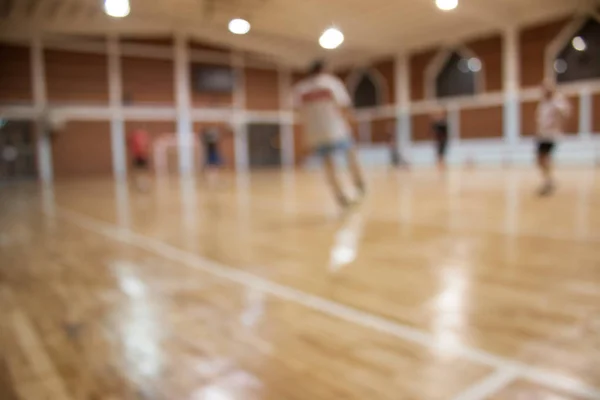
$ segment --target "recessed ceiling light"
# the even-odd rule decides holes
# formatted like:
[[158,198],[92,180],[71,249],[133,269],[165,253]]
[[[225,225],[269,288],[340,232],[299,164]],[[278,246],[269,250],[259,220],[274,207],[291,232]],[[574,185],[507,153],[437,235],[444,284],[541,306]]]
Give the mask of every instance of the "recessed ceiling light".
[[587,49],[587,45],[584,39],[580,36],[576,36],[576,37],[572,39],[572,45],[575,50],[580,51],[584,51]]
[[242,35],[248,33],[250,29],[250,24],[247,20],[239,18],[235,18],[237,19],[233,19],[229,22],[228,27],[230,31],[231,32],[235,34]]
[[444,11],[447,11],[455,9],[458,5],[458,0],[436,0],[436,4],[438,8]]
[[323,48],[328,49],[334,49],[338,47],[342,44],[344,40],[344,36],[342,32],[335,28],[329,28],[324,32],[319,39],[319,43]]
[[121,18],[129,15],[130,11],[130,7],[129,0],[105,0],[104,4],[104,8],[107,15],[114,17]]

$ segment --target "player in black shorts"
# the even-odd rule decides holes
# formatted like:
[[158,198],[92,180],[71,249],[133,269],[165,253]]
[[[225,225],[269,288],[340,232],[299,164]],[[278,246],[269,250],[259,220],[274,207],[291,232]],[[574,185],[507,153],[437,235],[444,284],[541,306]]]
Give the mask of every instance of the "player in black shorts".
[[540,196],[545,196],[551,194],[554,190],[555,186],[552,174],[552,163],[551,156],[555,147],[555,143],[561,136],[564,131],[564,125],[570,114],[570,106],[565,97],[555,91],[554,85],[546,84],[542,88],[542,98],[538,104],[537,113],[537,122],[538,126],[537,135],[537,162],[543,177],[544,181],[539,191]]
[[439,110],[431,115],[431,128],[434,134],[436,144],[437,164],[440,171],[445,170],[445,157],[447,148],[448,140],[448,126],[446,112],[445,110]]
[[145,191],[149,188],[150,180],[148,168],[148,163],[150,143],[150,138],[148,133],[142,129],[137,129],[132,132],[129,137],[129,145],[133,162],[133,169],[132,177],[137,188],[141,191]]
[[204,162],[203,169],[210,183],[212,183],[218,179],[218,171],[222,163],[222,160],[219,149],[219,129],[216,127],[207,127],[201,131],[201,143],[203,143],[204,151]]
[[133,163],[135,168],[144,170],[148,168],[148,162],[147,158],[138,156],[134,158],[134,162]]

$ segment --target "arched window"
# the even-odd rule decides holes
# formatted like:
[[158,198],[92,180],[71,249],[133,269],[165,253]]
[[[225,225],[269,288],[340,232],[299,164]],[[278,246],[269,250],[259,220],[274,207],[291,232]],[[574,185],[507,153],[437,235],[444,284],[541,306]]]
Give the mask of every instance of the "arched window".
[[378,90],[377,85],[375,81],[371,75],[367,72],[363,72],[360,77],[353,94],[353,103],[356,108],[363,108],[374,107],[380,104],[380,100],[378,94]]
[[481,61],[477,58],[467,58],[454,51],[447,60],[437,76],[435,81],[436,97],[446,97],[466,95],[472,95],[476,93],[476,75],[481,69]]
[[600,78],[600,23],[596,20],[590,17],[582,26],[570,39],[567,44],[563,47],[554,61],[553,67],[556,74],[556,78],[557,82],[571,82],[581,80]]

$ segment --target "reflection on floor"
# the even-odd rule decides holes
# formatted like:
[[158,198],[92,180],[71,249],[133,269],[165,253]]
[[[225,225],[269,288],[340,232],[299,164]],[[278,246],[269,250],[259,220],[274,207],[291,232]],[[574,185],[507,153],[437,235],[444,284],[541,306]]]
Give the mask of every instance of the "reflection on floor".
[[554,197],[536,198],[537,175],[527,169],[501,170],[451,171],[443,177],[432,171],[397,172],[371,171],[369,193],[362,205],[344,213],[337,209],[320,174],[267,172],[243,176],[225,175],[217,186],[198,181],[170,179],[155,182],[150,193],[139,193],[122,184],[97,180],[62,182],[45,189],[29,183],[4,188],[0,197],[0,325],[0,399],[194,399],[212,400],[295,399],[600,399],[600,174],[593,170],[564,170],[559,175],[560,186]]

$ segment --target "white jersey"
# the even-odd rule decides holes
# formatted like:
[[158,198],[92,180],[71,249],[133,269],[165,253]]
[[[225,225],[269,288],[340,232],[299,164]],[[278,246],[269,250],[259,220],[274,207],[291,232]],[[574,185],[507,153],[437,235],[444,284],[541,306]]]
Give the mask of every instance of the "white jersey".
[[542,99],[539,104],[537,110],[537,135],[539,139],[552,141],[559,139],[563,132],[564,126],[564,121],[570,114],[570,106],[567,100],[562,95],[556,94],[550,99]]
[[301,110],[303,125],[308,145],[312,147],[334,143],[350,137],[350,128],[340,108],[351,106],[351,100],[347,90],[341,80],[331,74],[320,74],[305,79],[296,84],[293,91],[295,107]]

